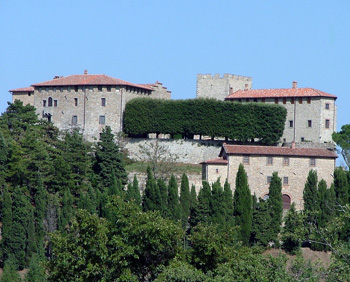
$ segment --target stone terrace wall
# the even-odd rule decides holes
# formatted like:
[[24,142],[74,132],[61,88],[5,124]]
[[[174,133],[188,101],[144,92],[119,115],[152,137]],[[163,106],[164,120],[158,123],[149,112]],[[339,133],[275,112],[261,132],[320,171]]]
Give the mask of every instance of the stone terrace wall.
[[142,153],[142,147],[147,149],[152,150],[152,146],[156,146],[157,141],[160,148],[165,151],[164,156],[167,159],[176,159],[176,162],[181,163],[185,163],[198,164],[204,161],[211,159],[217,158],[220,152],[222,145],[224,141],[200,140],[181,140],[159,139],[151,139],[133,138],[124,140],[126,141],[123,145],[124,148],[128,150],[130,158],[137,161],[148,161],[147,155]]

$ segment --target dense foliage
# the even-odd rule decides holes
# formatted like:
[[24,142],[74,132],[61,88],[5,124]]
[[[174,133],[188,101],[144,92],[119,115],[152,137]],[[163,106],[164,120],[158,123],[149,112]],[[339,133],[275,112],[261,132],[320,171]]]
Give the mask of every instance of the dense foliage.
[[201,135],[215,137],[224,137],[232,140],[244,142],[257,140],[262,143],[267,144],[272,144],[277,143],[283,133],[286,116],[286,109],[277,105],[271,105],[259,103],[239,103],[218,101],[210,99],[176,100],[159,100],[140,98],[129,101],[126,105],[124,120],[124,132],[132,136],[143,136],[149,133],[177,135],[181,135],[186,138],[193,138],[193,135]]

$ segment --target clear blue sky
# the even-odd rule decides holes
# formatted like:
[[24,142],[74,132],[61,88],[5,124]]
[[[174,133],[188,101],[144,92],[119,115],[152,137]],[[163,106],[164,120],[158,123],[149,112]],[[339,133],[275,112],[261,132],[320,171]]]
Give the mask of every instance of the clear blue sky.
[[150,0],[146,1],[88,0],[23,0],[11,1],[1,0],[0,7],[1,42],[0,47],[1,87],[0,112],[4,111],[11,96],[8,90],[52,79],[56,75],[82,74],[85,68],[92,74],[104,74],[136,83],[152,83],[158,80],[171,90],[173,99],[195,98],[196,92],[196,74],[201,73],[229,73],[253,77],[253,88],[290,88],[293,80],[298,81],[298,87],[312,87],[338,96],[338,131],[343,124],[350,123],[349,107],[350,51],[350,1],[315,1],[311,0],[269,1],[202,0],[184,1]]

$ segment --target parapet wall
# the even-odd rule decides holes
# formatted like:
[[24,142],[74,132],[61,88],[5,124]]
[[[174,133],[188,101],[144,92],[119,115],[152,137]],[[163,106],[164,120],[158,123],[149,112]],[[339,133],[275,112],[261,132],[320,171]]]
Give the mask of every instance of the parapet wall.
[[252,78],[247,76],[243,76],[231,74],[223,74],[223,77],[219,74],[213,74],[215,75],[207,74],[197,74],[197,98],[212,98],[220,100],[224,100],[229,94],[236,91],[246,89],[244,88],[251,89],[252,87]]

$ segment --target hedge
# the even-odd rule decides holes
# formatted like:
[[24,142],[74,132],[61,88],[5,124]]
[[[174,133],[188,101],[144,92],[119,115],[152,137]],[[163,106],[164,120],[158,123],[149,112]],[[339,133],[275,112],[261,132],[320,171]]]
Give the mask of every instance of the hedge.
[[239,103],[227,101],[219,101],[212,99],[165,100],[145,98],[137,98],[130,101],[126,104],[124,116],[124,132],[130,136],[143,136],[149,133],[177,135],[181,134],[184,138],[190,138],[194,135],[199,135],[215,137],[223,137],[240,142],[244,142],[257,140],[262,143],[267,144],[274,144],[278,142],[283,133],[287,110],[279,105],[259,103]]

